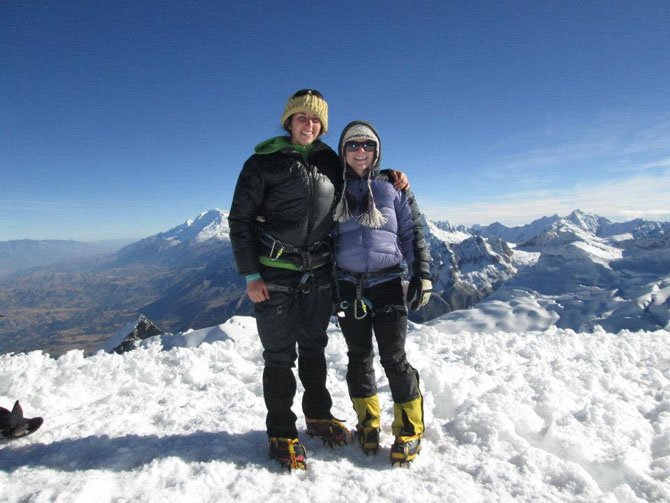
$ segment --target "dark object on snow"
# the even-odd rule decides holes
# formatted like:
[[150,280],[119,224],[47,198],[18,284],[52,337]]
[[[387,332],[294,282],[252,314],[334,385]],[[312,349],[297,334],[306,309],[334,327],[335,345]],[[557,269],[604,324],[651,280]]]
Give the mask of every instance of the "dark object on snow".
[[30,434],[39,429],[43,422],[43,418],[39,417],[31,418],[24,418],[22,409],[17,399],[11,412],[0,406],[0,432],[3,437],[10,439],[19,438]]
[[142,340],[155,336],[163,334],[165,332],[160,329],[150,320],[145,315],[140,315],[138,321],[130,333],[128,333],[123,341],[112,350],[115,352],[121,354],[139,347]]

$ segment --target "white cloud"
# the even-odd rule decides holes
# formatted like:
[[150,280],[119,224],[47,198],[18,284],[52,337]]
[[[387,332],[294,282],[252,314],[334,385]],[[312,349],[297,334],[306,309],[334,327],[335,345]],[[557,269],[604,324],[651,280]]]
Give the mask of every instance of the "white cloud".
[[656,161],[650,162],[637,166],[637,169],[642,170],[661,168],[670,168],[670,157]]
[[576,209],[591,212],[615,220],[627,220],[640,217],[656,220],[670,220],[670,204],[667,197],[670,192],[670,171],[660,176],[640,175],[623,180],[602,182],[596,185],[578,185],[570,189],[507,193],[485,202],[462,203],[454,206],[444,206],[437,202],[426,201],[421,208],[428,218],[448,220],[455,224],[487,224],[498,221],[510,226],[528,223],[534,219],[554,214],[565,215]]
[[479,197],[486,200],[464,199],[460,193],[458,204],[444,206],[442,201],[420,196],[421,206],[427,216],[465,224],[500,222],[510,225],[526,224],[535,218],[556,214],[567,214],[577,208],[616,220],[625,220],[637,217],[670,221],[670,205],[667,201],[670,188],[670,113],[656,110],[630,109],[605,112],[586,123],[576,121],[571,117],[557,120],[553,117],[549,126],[504,140],[488,151],[488,158],[481,162],[487,167],[479,171],[479,178],[472,186],[489,195]]
[[[558,124],[551,123],[550,134],[538,136],[537,132],[529,132],[525,138],[517,137],[501,143],[488,152],[499,154],[486,160],[486,174],[495,179],[518,178],[521,183],[525,183],[529,172],[536,172],[541,169],[543,178],[560,175],[567,166],[589,165],[592,169],[606,173],[611,170],[620,171],[634,171],[670,167],[670,117],[665,113],[655,113],[651,117],[646,110],[629,110],[604,113],[587,124],[566,120]],[[650,161],[654,156],[661,159]]]

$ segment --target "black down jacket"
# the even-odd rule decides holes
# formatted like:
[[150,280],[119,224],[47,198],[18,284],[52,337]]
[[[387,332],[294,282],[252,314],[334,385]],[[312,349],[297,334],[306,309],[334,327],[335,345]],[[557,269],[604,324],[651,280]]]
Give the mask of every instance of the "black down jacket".
[[274,250],[275,257],[280,246],[285,244],[285,249],[279,258],[300,266],[305,256],[291,251],[292,247],[314,251],[322,261],[330,262],[330,233],[333,226],[332,211],[343,182],[342,171],[337,155],[330,147],[318,140],[313,144],[305,162],[303,155],[289,145],[269,153],[256,153],[246,161],[239,176],[229,216],[230,236],[239,274],[246,275],[260,272],[259,256],[271,256],[273,239],[277,245]]

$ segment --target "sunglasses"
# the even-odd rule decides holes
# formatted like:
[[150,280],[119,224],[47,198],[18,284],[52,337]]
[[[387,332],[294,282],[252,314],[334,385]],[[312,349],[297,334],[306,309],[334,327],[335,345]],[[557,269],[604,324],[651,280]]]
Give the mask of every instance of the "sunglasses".
[[366,152],[373,152],[376,150],[377,144],[375,141],[367,140],[362,142],[358,141],[352,141],[348,141],[344,143],[345,150],[348,152],[355,152],[362,148]]
[[312,95],[323,99],[323,96],[319,91],[311,89],[301,89],[294,93],[292,97],[294,98],[301,97],[308,95]]

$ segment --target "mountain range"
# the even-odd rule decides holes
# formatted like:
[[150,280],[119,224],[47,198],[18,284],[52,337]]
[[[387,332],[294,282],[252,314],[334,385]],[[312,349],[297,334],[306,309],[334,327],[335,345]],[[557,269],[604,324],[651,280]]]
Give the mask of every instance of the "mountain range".
[[[433,296],[425,309],[410,315],[413,321],[422,322],[439,317],[456,329],[497,330],[508,331],[543,330],[552,325],[577,331],[651,330],[668,326],[670,287],[670,223],[636,220],[620,223],[576,210],[569,215],[545,217],[515,228],[496,223],[486,226],[453,226],[445,221],[425,221],[432,257]],[[228,233],[227,212],[211,209],[167,231],[135,242],[107,255],[61,260],[24,270],[11,269],[0,284],[0,353],[40,349],[56,355],[73,348],[91,350],[138,318],[139,313],[145,315],[164,331],[175,332],[217,325],[236,314],[252,314],[252,307],[244,293],[244,284],[235,267]],[[17,260],[20,250],[13,256],[5,250],[20,249],[15,242],[0,243],[5,265]],[[51,242],[35,241],[31,247],[48,251]],[[54,252],[53,259],[63,258]]]

